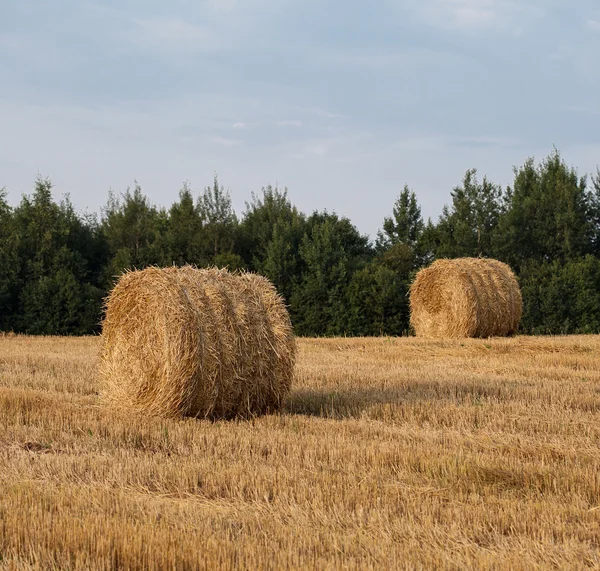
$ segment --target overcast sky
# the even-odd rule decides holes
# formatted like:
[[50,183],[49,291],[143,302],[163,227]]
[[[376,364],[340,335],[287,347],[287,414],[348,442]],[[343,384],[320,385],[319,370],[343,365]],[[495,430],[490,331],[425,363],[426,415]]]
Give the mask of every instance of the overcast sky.
[[387,0],[369,2],[313,0],[92,0],[0,0],[0,186],[7,186],[12,204],[31,191],[37,173],[52,178],[57,198],[67,192],[79,210],[100,211],[109,190],[123,191],[137,179],[154,204],[171,205],[185,179],[196,193],[211,182],[214,171],[231,194],[238,214],[252,192],[270,183],[288,187],[291,200],[304,212],[325,209],[350,217],[362,232],[374,235],[405,182],[416,191],[425,215],[436,219],[451,190],[471,166],[503,186],[511,182],[513,165],[522,164],[529,155],[542,159],[556,146],[568,163],[584,172],[594,172],[600,160],[600,7],[597,0]]

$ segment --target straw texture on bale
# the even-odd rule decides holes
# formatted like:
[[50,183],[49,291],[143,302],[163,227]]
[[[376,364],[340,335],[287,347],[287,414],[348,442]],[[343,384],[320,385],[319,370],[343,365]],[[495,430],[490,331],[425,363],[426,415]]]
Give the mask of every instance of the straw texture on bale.
[[166,417],[189,416],[214,419],[256,415],[279,410],[291,389],[296,347],[289,316],[282,299],[268,279],[249,273],[233,273],[218,269],[201,269],[185,266],[164,268],[151,267],[140,271],[126,272],[120,279],[106,300],[100,373],[105,399],[115,406]]
[[474,258],[459,258],[457,259],[439,259],[430,266],[418,272],[410,290],[411,324],[417,336],[439,338],[506,336],[516,332],[522,312],[522,299],[520,289],[514,274],[508,265],[494,259]]

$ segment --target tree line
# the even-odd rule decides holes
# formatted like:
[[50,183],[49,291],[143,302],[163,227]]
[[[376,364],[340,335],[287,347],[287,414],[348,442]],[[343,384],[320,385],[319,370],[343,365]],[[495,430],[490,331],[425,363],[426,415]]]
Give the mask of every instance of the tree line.
[[240,217],[234,212],[230,195],[216,179],[196,197],[187,183],[169,208],[154,206],[138,184],[118,196],[111,192],[101,215],[84,215],[75,211],[67,196],[57,203],[52,197],[52,181],[38,177],[33,192],[13,207],[8,203],[6,190],[0,190],[0,330],[33,334],[89,334],[99,332],[104,298],[122,271],[154,265],[190,264],[252,270],[269,277],[286,300],[297,335],[310,336],[404,334],[409,331],[408,288],[418,269],[441,257],[478,256],[493,257],[508,263],[517,272],[525,306],[520,331],[535,334],[600,333],[600,171],[588,178],[566,164],[556,149],[538,164],[531,158],[515,169],[513,183],[505,189],[470,169],[453,191],[437,222],[424,221],[415,191],[404,185],[374,241],[359,232],[349,219],[323,210],[304,214],[292,204],[286,189],[268,186],[252,196]]

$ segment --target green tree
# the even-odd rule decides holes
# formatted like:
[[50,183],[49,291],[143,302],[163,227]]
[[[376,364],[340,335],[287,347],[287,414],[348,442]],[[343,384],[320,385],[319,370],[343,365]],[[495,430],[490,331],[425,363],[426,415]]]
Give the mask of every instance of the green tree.
[[252,191],[250,202],[246,202],[246,209],[240,225],[240,235],[243,242],[243,256],[251,268],[258,270],[266,257],[267,250],[274,235],[276,226],[282,226],[286,223],[291,224],[300,216],[296,208],[291,203],[287,194],[287,189],[281,190],[270,185],[262,188],[262,196],[258,196]]
[[590,228],[590,247],[592,252],[596,257],[600,257],[600,168],[597,168],[595,175],[592,175],[591,180],[592,185],[587,197],[588,207],[588,217]]
[[558,260],[563,262],[583,256],[591,250],[593,229],[589,215],[589,196],[586,190],[586,177],[580,178],[575,170],[566,166],[556,149],[546,159],[536,166],[533,159],[528,159],[523,166],[515,170],[514,186],[507,191],[505,209],[500,219],[496,236],[496,248],[500,256],[518,270],[530,259],[540,263]]
[[240,245],[239,249],[250,268],[267,277],[274,283],[280,293],[289,301],[294,286],[299,281],[302,264],[300,253],[300,246],[305,231],[306,219],[291,203],[287,195],[287,189],[281,191],[276,187],[268,186],[262,189],[262,196],[256,196],[253,192],[251,202],[246,202],[246,211],[240,225]]
[[111,191],[104,213],[102,224],[102,233],[107,245],[110,259],[104,275],[107,286],[126,269],[143,268],[153,264],[160,265],[167,263],[167,246],[164,239],[168,226],[168,216],[164,209],[158,209],[150,204],[148,199],[143,193],[140,185],[136,182],[133,192],[128,188],[119,200]]
[[189,184],[185,183],[179,193],[179,201],[172,205],[169,212],[168,229],[165,238],[168,262],[176,265],[193,264],[200,266],[208,263],[207,255],[206,238],[199,204],[195,204]]
[[346,291],[354,272],[363,267],[368,261],[371,255],[368,238],[362,236],[346,217],[341,219],[334,214],[322,213],[314,213],[307,221],[307,230],[300,246],[300,254],[303,265],[302,280],[294,287],[291,298],[291,310],[298,335],[342,335],[348,330],[346,304],[347,300]]
[[406,184],[393,207],[393,215],[384,219],[383,226],[383,231],[378,232],[378,238],[377,242],[380,249],[385,249],[393,244],[402,243],[410,246],[414,248],[417,244],[419,240],[424,227],[420,206],[418,204],[416,195]]
[[[219,256],[234,254],[238,222],[236,215],[233,209],[230,194],[219,184],[217,175],[215,175],[212,186],[207,186],[199,200],[198,207],[204,230],[206,249],[206,255],[212,263],[219,262]],[[236,256],[236,263],[241,263],[241,259]]]
[[264,259],[258,264],[257,271],[270,279],[274,284],[279,292],[287,300],[291,299],[292,292],[299,282],[301,278],[303,263],[300,253],[300,247],[304,233],[304,220],[300,216],[291,222],[281,221],[276,223],[273,230],[273,235],[267,246]]
[[476,169],[471,169],[466,172],[461,185],[454,188],[451,193],[452,202],[450,207],[444,206],[438,223],[433,230],[430,224],[426,231],[428,244],[436,257],[492,256],[494,235],[500,217],[502,213],[502,191],[501,187],[490,182],[485,176],[481,182],[478,179]]
[[555,334],[600,333],[600,261],[592,254],[563,263],[558,260],[541,262],[530,260],[523,264],[520,279],[524,310],[521,322],[521,331],[530,334]]
[[18,255],[18,244],[15,229],[13,212],[7,201],[7,192],[5,188],[0,188],[0,330],[9,330],[14,328],[14,321],[17,309],[18,280],[19,276],[20,261]]
[[407,274],[388,267],[384,258],[379,258],[353,274],[348,286],[347,295],[348,332],[354,335],[366,336],[375,335],[400,335],[408,331],[409,319],[409,312],[407,295],[409,284]]
[[13,321],[17,330],[35,334],[76,334],[89,333],[97,330],[103,291],[95,285],[88,255],[94,250],[89,241],[77,239],[86,236],[84,221],[76,215],[68,197],[59,204],[52,199],[52,185],[49,180],[39,178],[36,183],[32,198],[24,197],[15,212],[15,233],[17,238],[20,267],[18,305],[18,318]]

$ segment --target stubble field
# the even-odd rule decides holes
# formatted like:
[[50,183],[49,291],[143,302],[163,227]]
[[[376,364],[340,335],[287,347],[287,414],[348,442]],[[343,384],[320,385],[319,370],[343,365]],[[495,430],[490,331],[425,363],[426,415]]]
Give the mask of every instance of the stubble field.
[[600,336],[443,341],[397,338],[300,340],[296,385],[284,413],[244,422],[168,421],[117,414],[100,405],[96,375],[100,339],[0,336],[0,569],[263,569],[600,568]]

